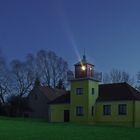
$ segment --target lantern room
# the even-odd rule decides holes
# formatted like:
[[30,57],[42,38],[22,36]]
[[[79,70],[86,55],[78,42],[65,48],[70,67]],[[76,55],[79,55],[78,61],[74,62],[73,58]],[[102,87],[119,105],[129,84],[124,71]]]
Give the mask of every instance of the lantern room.
[[84,78],[93,78],[93,77],[94,69],[93,71],[94,65],[87,62],[85,55],[84,55],[82,60],[79,62],[75,64],[75,79]]

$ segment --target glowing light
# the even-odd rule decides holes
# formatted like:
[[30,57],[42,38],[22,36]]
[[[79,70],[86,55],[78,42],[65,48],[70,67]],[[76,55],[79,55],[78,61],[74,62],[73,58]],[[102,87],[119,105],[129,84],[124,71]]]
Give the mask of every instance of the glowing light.
[[86,70],[86,67],[84,65],[80,68],[84,71]]
[[74,37],[71,30],[69,24],[66,22],[65,17],[66,19],[64,11],[60,11],[63,9],[57,9],[57,13],[58,12],[61,23],[63,26],[62,27],[64,28],[66,35],[69,40],[70,44],[71,42],[72,49],[73,49],[76,56],[79,61],[81,61],[80,53],[79,53],[77,45]]

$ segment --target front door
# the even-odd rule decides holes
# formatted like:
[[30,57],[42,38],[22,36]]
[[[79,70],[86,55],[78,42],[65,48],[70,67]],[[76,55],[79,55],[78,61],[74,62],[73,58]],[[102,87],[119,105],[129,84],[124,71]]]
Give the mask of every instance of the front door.
[[64,110],[64,122],[69,122],[69,117],[70,113],[69,115],[69,110]]

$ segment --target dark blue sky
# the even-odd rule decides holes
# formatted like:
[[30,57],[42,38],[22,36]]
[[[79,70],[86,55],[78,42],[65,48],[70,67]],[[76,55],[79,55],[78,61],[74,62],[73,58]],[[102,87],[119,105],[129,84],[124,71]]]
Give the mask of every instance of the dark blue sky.
[[0,47],[3,53],[9,61],[16,58],[21,59],[25,58],[26,54],[30,52],[35,54],[38,50],[42,49],[55,51],[59,56],[61,56],[68,61],[70,68],[72,68],[73,64],[78,61],[77,52],[82,56],[84,48],[86,49],[86,53],[87,59],[95,64],[98,71],[109,71],[113,68],[118,68],[124,70],[133,74],[140,70],[140,0],[71,0],[0,0]]

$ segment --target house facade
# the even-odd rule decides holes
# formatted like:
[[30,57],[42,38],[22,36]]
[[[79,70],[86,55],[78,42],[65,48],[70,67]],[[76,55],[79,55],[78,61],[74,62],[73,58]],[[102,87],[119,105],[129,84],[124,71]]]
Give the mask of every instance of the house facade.
[[38,85],[36,83],[34,87],[28,96],[28,102],[30,110],[28,113],[28,116],[32,118],[41,118],[45,119],[49,121],[49,113],[50,115],[49,110],[49,102],[54,100],[60,96],[64,95],[62,94],[67,94],[67,92],[65,90],[61,89],[54,89],[50,87]]
[[62,95],[55,99],[50,102],[49,103],[49,121],[52,122],[71,122],[82,123],[99,124],[103,124],[120,125],[127,126],[140,127],[140,93],[135,89],[126,83],[107,84],[99,85],[99,81],[94,78],[94,65],[90,63],[86,60],[85,56],[83,56],[83,59],[75,65],[75,78],[71,80],[71,88],[70,93],[67,93]]

